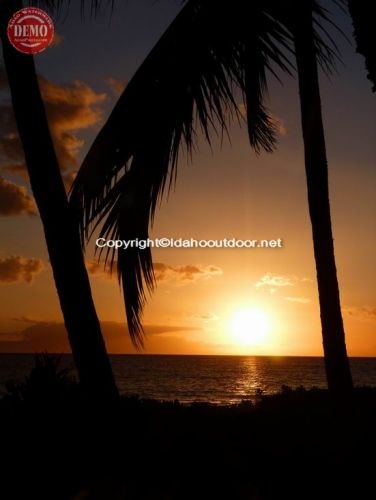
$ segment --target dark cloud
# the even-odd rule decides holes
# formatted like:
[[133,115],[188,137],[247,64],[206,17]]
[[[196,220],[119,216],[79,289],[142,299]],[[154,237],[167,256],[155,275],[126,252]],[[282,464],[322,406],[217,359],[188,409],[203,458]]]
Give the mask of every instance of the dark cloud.
[[25,163],[17,162],[19,163],[8,163],[2,167],[2,171],[9,174],[18,176],[22,178],[26,181],[29,181],[29,177]]
[[0,176],[0,215],[6,216],[10,216],[23,214],[34,215],[37,213],[36,207],[33,198],[28,193],[25,187],[16,184],[7,180]]
[[13,173],[19,174],[20,172],[24,177],[25,161],[22,146],[17,133],[17,128],[10,100],[7,97],[7,101],[3,100],[0,105],[0,166],[2,170],[9,170]]
[[12,114],[9,107],[3,104],[0,108],[0,112],[2,116],[1,121],[0,127],[6,131],[10,129],[14,131],[6,133],[1,134],[0,143],[0,155],[1,159],[12,162],[23,162],[24,158],[21,144],[17,134],[15,133],[16,127]]
[[371,320],[369,319],[375,320],[376,318],[376,307],[368,306],[362,306],[358,307],[349,307],[344,309],[345,313],[346,313],[350,316],[352,316],[360,319]]
[[120,96],[124,90],[127,84],[127,80],[121,80],[111,77],[110,77],[106,79],[106,83],[112,91],[115,96]]
[[[79,80],[66,85],[59,85],[43,77],[39,77],[40,86],[47,112],[51,133],[62,170],[64,171],[78,166],[78,155],[85,142],[76,134],[83,130],[90,128],[102,120],[102,112],[99,106],[108,96],[104,93],[97,93],[87,85]],[[9,99],[0,105],[0,166],[3,170],[25,176],[25,164],[22,146],[17,133],[17,129],[11,103]],[[0,89],[7,86],[5,75],[0,71]]]
[[[32,325],[20,331],[0,333],[0,352],[20,352],[33,353],[37,352],[64,353],[70,352],[66,329],[62,323],[30,320],[27,318],[19,318]],[[186,340],[183,334],[196,329],[179,326],[165,325],[145,325],[146,341],[146,353],[161,353],[172,354],[182,352],[188,352],[192,354],[203,352],[205,345],[200,342],[194,343]],[[115,322],[102,322],[102,328],[107,348],[109,353],[132,353],[136,350],[131,343],[127,329],[124,324]]]
[[36,324],[48,324],[51,322],[42,321],[28,317],[29,316],[22,316],[20,317],[12,318],[12,321],[19,322],[19,323]]
[[74,180],[77,175],[77,171],[72,171],[63,175],[63,181],[67,192],[69,192],[71,187]]
[[63,42],[64,41],[64,37],[60,34],[55,31],[53,40],[50,46],[51,47],[56,47],[60,46]]
[[52,134],[57,152],[62,168],[65,169],[73,166],[77,166],[77,156],[84,143],[76,134],[77,131],[89,128],[96,124],[102,120],[102,111],[98,108],[98,104],[103,102],[108,97],[104,93],[98,94],[86,84],[80,81],[75,81],[65,86],[59,85],[40,76],[39,81],[42,95],[46,105],[46,109]]
[[4,66],[2,64],[0,60],[0,91],[7,88],[8,86],[8,82]]
[[0,258],[0,283],[16,283],[22,281],[27,283],[31,283],[36,275],[37,275],[44,269],[43,262],[39,259],[31,259],[18,256],[9,256],[11,257]]

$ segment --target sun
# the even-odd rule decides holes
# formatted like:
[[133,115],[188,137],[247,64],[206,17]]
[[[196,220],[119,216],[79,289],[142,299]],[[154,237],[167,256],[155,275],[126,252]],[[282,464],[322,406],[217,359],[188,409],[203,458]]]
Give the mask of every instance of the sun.
[[270,321],[268,315],[263,310],[256,308],[249,308],[236,311],[231,318],[229,324],[229,331],[234,342],[239,345],[245,346],[260,345],[267,339],[270,329]]

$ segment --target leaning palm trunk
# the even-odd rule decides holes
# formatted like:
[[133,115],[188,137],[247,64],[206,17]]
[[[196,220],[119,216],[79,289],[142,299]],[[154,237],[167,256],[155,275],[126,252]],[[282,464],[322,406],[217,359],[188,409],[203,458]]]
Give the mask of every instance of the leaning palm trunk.
[[312,228],[319,297],[325,365],[329,390],[337,394],[348,392],[352,389],[352,378],[346,350],[344,329],[341,311],[339,289],[336,271],[331,223],[328,184],[328,173],[325,140],[322,117],[316,50],[313,37],[312,12],[309,6],[309,2],[301,2],[302,7],[299,11],[298,21],[295,25],[295,44],[299,83],[302,127],[305,153],[305,163],[307,182],[309,210]]
[[31,186],[43,225],[50,261],[75,363],[82,386],[90,395],[100,399],[116,399],[117,391],[91,294],[90,286],[81,248],[78,230],[70,211],[41,96],[33,58],[16,51],[7,40],[6,29],[7,21],[14,11],[22,7],[22,1],[2,0],[0,25],[4,62],[8,77],[14,112],[20,137],[24,150]]

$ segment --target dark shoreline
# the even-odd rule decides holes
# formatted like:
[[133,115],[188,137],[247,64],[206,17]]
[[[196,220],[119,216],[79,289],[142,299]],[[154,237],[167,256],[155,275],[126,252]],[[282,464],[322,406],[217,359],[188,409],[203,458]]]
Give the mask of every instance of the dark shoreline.
[[140,399],[136,397],[122,398],[119,407],[110,411],[98,402],[89,403],[82,399],[75,386],[60,394],[52,393],[47,397],[38,394],[28,400],[0,399],[0,414],[2,434],[2,454],[7,463],[0,486],[0,496],[6,500],[37,498],[41,500],[160,500],[212,499],[249,500],[318,500],[367,499],[374,491],[374,479],[376,436],[376,388],[359,388],[348,398],[335,402],[326,390],[283,389],[281,393],[270,396],[260,395],[256,404],[250,402],[227,406],[199,403],[187,405],[179,403]]

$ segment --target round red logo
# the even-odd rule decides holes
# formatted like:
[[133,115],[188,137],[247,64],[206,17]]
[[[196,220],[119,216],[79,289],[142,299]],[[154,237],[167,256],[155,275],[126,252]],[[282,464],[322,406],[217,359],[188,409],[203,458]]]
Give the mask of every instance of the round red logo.
[[19,51],[26,54],[36,54],[42,52],[49,46],[53,39],[54,35],[54,29],[53,22],[49,15],[44,11],[38,8],[29,7],[16,11],[9,21],[7,31],[9,40],[13,47]]

